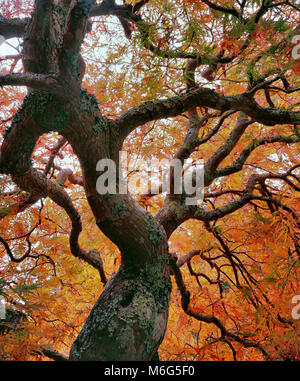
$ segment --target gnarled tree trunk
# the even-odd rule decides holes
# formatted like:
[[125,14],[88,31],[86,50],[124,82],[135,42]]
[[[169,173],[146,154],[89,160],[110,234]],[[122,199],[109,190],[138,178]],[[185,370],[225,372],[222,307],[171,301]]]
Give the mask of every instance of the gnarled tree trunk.
[[[0,173],[9,174],[20,188],[30,193],[27,201],[33,203],[43,197],[49,197],[66,211],[72,223],[70,238],[70,248],[73,255],[80,258],[97,269],[105,286],[103,291],[71,349],[70,360],[152,360],[164,336],[167,323],[171,285],[169,268],[168,239],[174,230],[184,221],[193,218],[205,223],[207,229],[213,231],[208,223],[238,210],[251,201],[257,199],[281,206],[279,200],[255,196],[256,186],[269,178],[286,180],[296,166],[284,174],[251,174],[244,189],[234,192],[239,196],[225,205],[211,209],[185,205],[185,195],[168,194],[160,211],[154,218],[127,194],[117,193],[98,194],[96,187],[97,179],[100,174],[96,169],[99,159],[112,159],[119,169],[119,153],[126,138],[134,129],[150,121],[179,115],[188,111],[188,128],[184,142],[175,155],[182,163],[195,149],[213,137],[229,115],[239,112],[239,116],[229,136],[206,162],[204,169],[204,185],[209,186],[214,180],[240,171],[248,157],[256,146],[277,142],[289,144],[299,142],[299,134],[272,136],[253,140],[232,165],[218,168],[233,150],[249,125],[255,121],[270,126],[277,124],[299,124],[300,113],[291,109],[264,108],[254,100],[256,92],[264,82],[264,77],[243,93],[234,95],[225,95],[207,87],[197,87],[194,74],[197,67],[211,61],[211,66],[204,76],[209,79],[213,78],[220,64],[231,62],[234,56],[222,57],[223,53],[212,57],[198,52],[194,54],[183,51],[162,51],[149,42],[149,27],[136,12],[149,1],[139,1],[132,5],[128,4],[118,5],[112,0],[105,0],[95,6],[95,0],[35,0],[33,13],[30,19],[14,20],[0,18],[0,34],[7,38],[24,37],[23,56],[24,73],[14,73],[0,74],[0,85],[27,86],[28,93],[5,134],[0,157]],[[119,18],[128,36],[131,32],[129,24],[134,23],[140,32],[144,46],[161,57],[187,59],[185,78],[187,91],[171,98],[146,102],[130,109],[118,118],[112,120],[102,116],[95,97],[82,88],[81,83],[86,66],[79,52],[85,35],[90,29],[89,16],[113,15]],[[95,250],[85,251],[79,246],[78,238],[82,228],[79,215],[63,186],[65,178],[71,175],[66,171],[54,182],[32,166],[31,158],[36,142],[41,135],[56,130],[68,142],[79,159],[82,171],[82,179],[78,180],[73,176],[72,181],[84,186],[86,196],[99,228],[121,251],[121,266],[107,283],[99,253]],[[182,298],[182,307],[187,314],[203,322],[215,324],[221,332],[221,341],[234,340],[246,347],[257,347],[265,354],[264,349],[227,330],[215,316],[206,316],[190,308],[190,296],[176,264],[173,270]],[[217,126],[200,140],[198,136],[200,128],[213,115],[207,112],[201,119],[197,112],[196,106],[217,110],[223,113]],[[0,239],[12,261],[20,262],[27,257],[28,253],[20,258],[14,257],[6,240]],[[218,237],[234,272],[239,264],[233,260],[223,240]],[[263,6],[256,16],[257,21],[267,9]],[[235,17],[241,17],[234,7],[228,10]],[[187,260],[195,255],[196,251],[187,256]],[[242,288],[236,275],[238,288]]]
[[68,197],[60,185],[49,182],[43,174],[37,172],[31,168],[30,158],[36,142],[41,134],[52,131],[58,131],[71,145],[81,164],[86,195],[99,227],[120,249],[122,258],[121,268],[111,278],[93,309],[82,330],[72,347],[70,355],[70,360],[151,360],[164,337],[168,316],[169,296],[171,289],[168,261],[167,238],[163,228],[143,208],[139,207],[129,195],[115,194],[100,195],[95,188],[98,175],[96,168],[97,162],[104,158],[111,158],[118,164],[119,151],[125,137],[118,125],[102,116],[99,110],[96,99],[80,87],[84,67],[78,51],[88,27],[88,14],[93,1],[79,1],[70,5],[67,1],[57,5],[50,1],[36,1],[35,10],[26,30],[23,62],[26,70],[32,73],[32,81],[39,80],[42,73],[55,72],[59,75],[50,75],[43,79],[45,90],[52,87],[54,91],[47,92],[30,89],[6,136],[2,147],[1,170],[12,175],[15,182],[23,189],[37,196],[49,196],[60,205],[64,207],[72,220],[73,226],[70,243],[73,254],[89,261],[97,267],[93,261],[91,252],[87,253],[80,249],[77,241],[81,228],[79,218]]

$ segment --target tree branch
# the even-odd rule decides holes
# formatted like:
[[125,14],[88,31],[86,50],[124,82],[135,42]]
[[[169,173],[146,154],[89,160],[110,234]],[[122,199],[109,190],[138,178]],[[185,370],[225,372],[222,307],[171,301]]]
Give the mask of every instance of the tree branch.
[[54,360],[55,361],[68,361],[68,358],[64,355],[60,353],[52,348],[48,346],[40,346],[39,348],[32,350],[32,353],[37,354],[42,354],[47,357]]
[[3,239],[0,235],[0,241],[4,246],[9,257],[12,262],[16,263],[20,263],[26,259],[27,258],[31,257],[31,258],[35,256],[30,255],[31,251],[31,243],[28,237],[26,237],[26,241],[28,245],[28,248],[24,255],[23,255],[20,257],[16,258],[13,254],[10,248],[5,239]]
[[[258,196],[253,195],[253,193],[256,183],[268,178],[283,179],[292,174],[288,172],[284,174],[254,174],[250,176],[243,192],[239,192],[240,197],[229,203],[218,208],[211,210],[202,205],[198,206],[187,206],[183,205],[184,200],[178,200],[166,199],[164,205],[159,211],[156,216],[157,221],[165,228],[168,238],[176,228],[184,222],[192,218],[205,222],[214,221],[227,215],[232,213],[241,208],[252,200],[257,199]],[[271,201],[267,197],[264,201]],[[289,213],[293,213],[290,209]]]
[[263,108],[258,105],[253,98],[246,93],[232,96],[227,96],[220,94],[209,88],[202,87],[200,88],[193,88],[182,94],[171,98],[145,102],[137,106],[130,109],[118,118],[116,122],[124,138],[133,130],[137,127],[150,121],[165,118],[177,116],[194,107],[207,107],[224,112],[228,110],[241,111],[256,121],[269,126],[277,124],[300,124],[300,111],[291,112],[293,111],[275,109]]
[[170,265],[173,272],[178,289],[180,291],[182,308],[186,314],[200,321],[210,324],[214,324],[219,328],[221,332],[221,336],[224,338],[232,339],[238,342],[247,348],[253,347],[259,349],[264,356],[267,356],[267,353],[261,345],[242,339],[241,337],[227,330],[220,320],[214,316],[210,316],[202,314],[197,312],[191,307],[190,302],[190,293],[187,288],[185,284],[180,270],[176,263],[178,258],[170,256]]
[[223,7],[211,2],[212,1],[204,0],[200,0],[204,3],[210,8],[214,10],[219,11],[223,13],[230,14],[239,19],[243,20],[243,19],[240,13],[233,7],[234,8],[229,8]]
[[81,226],[80,216],[76,210],[68,194],[62,187],[57,185],[45,177],[43,173],[39,172],[32,168],[30,168],[26,173],[18,175],[12,175],[13,180],[21,189],[25,190],[35,196],[40,198],[43,197],[50,197],[54,202],[65,210],[69,217],[72,223],[72,227],[70,237],[69,239],[71,252],[74,256],[79,258],[90,264],[99,271],[102,282],[106,283],[106,278],[103,269],[103,263],[99,253],[95,250],[85,251],[79,246],[78,241],[79,236],[82,230],[82,224]]
[[241,170],[243,166],[247,159],[250,155],[256,148],[266,144],[281,142],[289,144],[293,144],[299,142],[300,142],[300,136],[291,136],[277,135],[275,136],[267,137],[259,139],[253,139],[249,145],[243,150],[238,158],[232,165],[222,168],[216,170],[214,176],[220,177],[235,173]]
[[27,72],[37,73],[54,72],[52,63],[49,58],[53,56],[53,53],[56,49],[55,42],[51,35],[52,12],[54,0],[36,0],[34,3],[34,9],[29,22],[25,29],[23,48],[23,62],[24,70]]
[[207,179],[210,178],[204,183],[207,185],[212,182],[212,175],[221,162],[227,157],[236,145],[248,126],[254,122],[253,120],[249,120],[243,113],[239,113],[236,125],[225,142],[207,161],[205,165],[205,174]]
[[74,6],[72,2],[67,18],[66,27],[63,39],[63,44],[58,56],[59,68],[60,73],[65,77],[66,76],[70,78],[75,77],[76,81],[81,77],[79,70],[80,58],[79,51],[85,35],[88,30],[88,20],[91,9],[95,2],[95,0],[76,0]]
[[52,75],[37,74],[33,73],[26,72],[24,73],[11,73],[6,74],[0,73],[0,86],[25,86],[33,88],[39,90],[49,92],[58,96],[62,96],[62,87],[58,82],[56,76]]
[[4,36],[6,40],[7,39],[8,39],[16,37],[21,37],[24,35],[26,26],[29,22],[29,18],[24,19],[14,18],[9,19],[4,17],[0,16],[0,35]]

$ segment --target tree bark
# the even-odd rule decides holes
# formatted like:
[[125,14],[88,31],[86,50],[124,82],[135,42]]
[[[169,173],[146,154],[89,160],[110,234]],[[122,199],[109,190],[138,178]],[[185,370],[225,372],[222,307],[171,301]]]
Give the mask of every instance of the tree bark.
[[104,360],[108,361],[139,360],[152,360],[164,336],[167,323],[170,286],[169,279],[161,274],[161,264],[149,264],[143,268],[127,269],[120,268],[110,279],[88,318],[82,330],[72,346],[70,354],[70,360]]
[[119,151],[122,147],[123,139],[116,124],[102,116],[95,98],[80,87],[84,68],[79,51],[84,35],[88,29],[88,12],[94,1],[63,2],[57,5],[50,0],[44,1],[36,0],[34,11],[26,29],[23,53],[23,64],[27,74],[7,77],[3,78],[4,84],[23,84],[28,86],[28,94],[5,135],[4,143],[1,148],[0,169],[2,173],[9,173],[17,184],[36,198],[48,196],[66,210],[72,221],[73,228],[70,238],[71,252],[93,265],[101,262],[92,257],[91,252],[87,253],[80,248],[77,241],[81,229],[80,218],[62,185],[49,182],[45,175],[31,168],[31,156],[38,138],[44,133],[56,130],[70,143],[81,164],[84,189],[98,226],[120,249],[122,259],[120,268],[106,284],[104,290],[72,347],[69,360],[152,360],[164,336],[168,317],[169,296],[171,291],[168,257],[167,237],[163,227],[128,195],[116,194],[98,195],[96,184],[99,174],[96,170],[97,162],[102,159],[111,158],[119,166]]
[[[121,6],[107,0],[96,6],[94,0],[35,0],[33,13],[30,19],[22,20],[0,18],[0,34],[7,38],[22,35],[24,42],[22,55],[23,59],[24,73],[0,74],[0,85],[27,86],[28,92],[10,127],[5,133],[0,156],[0,173],[10,174],[20,188],[30,193],[29,199],[34,200],[48,196],[66,211],[71,220],[70,252],[103,272],[102,261],[95,251],[86,252],[79,247],[78,240],[81,229],[80,217],[62,184],[56,184],[32,167],[31,158],[36,142],[42,134],[56,131],[70,144],[81,165],[84,190],[98,227],[119,249],[121,254],[121,266],[108,282],[103,274],[105,287],[73,345],[70,352],[69,360],[158,360],[157,350],[164,337],[167,323],[171,286],[169,266],[168,237],[184,221],[193,218],[208,222],[224,216],[242,207],[252,199],[256,182],[260,180],[262,175],[253,175],[239,198],[225,206],[209,210],[185,205],[180,197],[168,196],[157,216],[153,217],[127,194],[114,194],[98,194],[96,187],[98,175],[97,164],[100,159],[112,159],[117,167],[117,185],[119,181],[119,152],[128,134],[136,128],[150,121],[179,115],[200,106],[222,111],[242,112],[236,126],[223,146],[218,149],[205,166],[205,185],[209,186],[215,178],[238,171],[256,146],[274,142],[294,143],[299,141],[299,136],[275,136],[258,140],[245,149],[233,165],[218,169],[219,164],[230,154],[249,124],[247,116],[258,122],[271,126],[275,124],[299,124],[300,112],[296,111],[267,108],[262,108],[254,99],[255,92],[260,89],[260,84],[242,94],[228,96],[221,94],[210,88],[189,86],[186,92],[171,98],[145,102],[129,110],[115,120],[106,119],[100,112],[96,98],[81,87],[85,65],[79,51],[85,34],[90,29],[89,15],[115,15],[124,21],[124,17],[138,24],[141,17],[133,13],[148,1],[137,2],[133,7],[127,4]],[[188,138],[177,156],[183,160],[190,155],[193,149],[201,144],[198,135],[200,118],[193,119],[189,130],[197,140]],[[207,318],[193,313],[198,320],[216,324],[224,334],[238,341],[238,337],[227,332],[215,317]],[[197,65],[204,62],[199,55],[181,53],[180,58],[195,58]],[[188,296],[184,309],[191,315]],[[220,126],[201,141],[210,139]],[[236,11],[229,8],[229,13],[236,17]],[[216,56],[214,61],[217,65],[220,61]]]

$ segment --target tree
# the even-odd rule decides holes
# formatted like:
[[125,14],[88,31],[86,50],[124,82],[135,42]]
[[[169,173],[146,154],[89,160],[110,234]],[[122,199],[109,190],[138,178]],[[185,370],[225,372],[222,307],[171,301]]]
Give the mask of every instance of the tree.
[[[168,319],[171,332],[166,339],[171,345],[160,354],[163,359],[224,358],[245,359],[299,357],[297,322],[288,317],[291,297],[297,293],[297,268],[300,256],[297,232],[296,197],[299,179],[296,147],[299,140],[298,62],[292,53],[292,38],[300,33],[298,22],[299,10],[294,1],[164,1],[156,0],[116,2],[112,0],[40,0],[21,2],[3,2],[0,33],[5,39],[22,38],[22,50],[16,55],[1,58],[2,113],[4,130],[0,161],[2,196],[1,222],[2,232],[4,289],[7,300],[30,312],[26,350],[30,352],[28,343],[41,344],[34,336],[36,327],[54,326],[47,333],[55,347],[67,346],[85,318],[84,324],[70,350],[69,360],[157,360],[157,351],[165,336]],[[187,194],[177,194],[172,186],[168,194],[152,194],[150,188],[141,195],[99,193],[96,186],[99,175],[97,164],[100,159],[111,159],[120,167],[119,151],[127,150],[131,157],[163,158],[204,160],[204,202],[199,205],[186,205]],[[103,290],[87,318],[84,297],[90,303],[99,290],[93,268],[100,274]],[[174,343],[175,329],[184,331],[184,345],[179,338]],[[58,353],[45,348],[38,352],[57,359]],[[169,174],[170,182],[179,174],[171,167]],[[121,258],[108,255],[117,249]],[[168,313],[173,281],[172,308]],[[26,95],[18,88],[26,86]],[[70,232],[66,214],[71,222]],[[191,335],[187,338],[189,323]]]

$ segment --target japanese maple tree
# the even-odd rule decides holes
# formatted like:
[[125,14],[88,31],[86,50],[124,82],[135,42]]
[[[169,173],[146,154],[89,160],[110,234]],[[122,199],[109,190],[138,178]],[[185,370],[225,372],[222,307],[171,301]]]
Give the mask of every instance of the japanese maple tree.
[[[0,355],[2,359],[28,360],[45,358],[79,360],[226,360],[300,359],[299,322],[291,316],[293,296],[300,294],[298,274],[300,256],[297,193],[299,189],[299,153],[300,97],[298,38],[300,9],[296,1],[254,0],[179,0],[106,0],[97,2],[93,0],[3,0],[0,5],[0,35],[3,45],[17,51],[0,56],[1,116],[0,193],[0,293],[11,311],[19,312],[18,320],[0,330]],[[172,186],[167,195],[159,184],[157,194],[149,187],[139,194],[113,193],[99,194],[96,186],[99,175],[96,164],[103,159],[111,159],[121,167],[119,151],[125,151],[131,163],[127,176],[141,176],[134,164],[140,159],[176,159],[183,163],[204,163],[204,185],[203,202],[193,206],[186,203],[187,194],[176,192]],[[183,176],[171,166],[168,174],[171,185],[174,177]],[[117,185],[121,171],[117,170]]]

